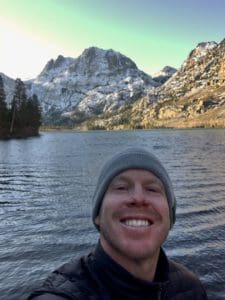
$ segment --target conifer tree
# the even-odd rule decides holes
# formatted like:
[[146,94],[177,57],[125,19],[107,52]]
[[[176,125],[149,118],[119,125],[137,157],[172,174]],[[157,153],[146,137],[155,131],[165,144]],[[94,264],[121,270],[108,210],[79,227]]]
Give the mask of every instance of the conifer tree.
[[11,120],[10,133],[12,133],[16,127],[17,130],[18,129],[23,128],[25,125],[26,112],[27,98],[25,85],[21,79],[17,78],[15,82],[15,87],[14,94],[12,102],[11,111]]
[[1,74],[0,76],[0,129],[7,129],[8,124],[7,120],[8,116],[8,111],[6,101],[6,95],[5,93],[3,80]]
[[27,112],[28,112],[26,120],[26,125],[38,130],[41,124],[41,109],[40,104],[38,98],[36,94],[33,94],[32,97],[29,98],[27,102]]

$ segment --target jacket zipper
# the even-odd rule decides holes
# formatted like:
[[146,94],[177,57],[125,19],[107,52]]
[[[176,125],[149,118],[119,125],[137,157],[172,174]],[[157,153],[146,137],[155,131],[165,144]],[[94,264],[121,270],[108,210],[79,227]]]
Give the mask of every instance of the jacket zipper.
[[157,300],[161,300],[162,290],[162,288],[160,286],[158,293],[158,295]]

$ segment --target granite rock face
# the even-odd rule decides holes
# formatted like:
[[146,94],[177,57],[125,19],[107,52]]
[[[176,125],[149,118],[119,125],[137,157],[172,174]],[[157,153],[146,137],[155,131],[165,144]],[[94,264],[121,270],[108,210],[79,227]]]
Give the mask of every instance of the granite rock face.
[[177,71],[178,70],[174,68],[169,66],[165,66],[162,70],[154,74],[152,78],[153,78],[153,80],[157,82],[161,85],[163,84],[174,75]]
[[[50,60],[36,79],[25,82],[28,94],[36,94],[41,102],[45,119],[52,115],[51,122],[59,118],[71,119],[79,122],[98,116],[100,127],[113,128],[114,124],[124,124],[131,122],[133,127],[138,126],[146,128],[151,127],[154,122],[162,126],[176,126],[176,122],[184,122],[187,126],[187,122],[201,118],[202,122],[219,118],[223,123],[225,112],[225,39],[219,43],[209,42],[200,43],[190,53],[187,58],[178,70],[168,66],[151,77],[137,68],[136,64],[129,58],[113,50],[104,50],[94,47],[88,48],[77,58],[59,56],[56,60]],[[9,104],[13,94],[14,80],[2,74]]]
[[15,80],[11,78],[0,72],[0,74],[3,80],[5,93],[6,95],[6,101],[8,104],[8,106],[11,102],[13,97],[14,88],[15,84]]
[[159,85],[147,74],[139,70],[134,62],[125,56],[112,50],[104,50],[94,47],[86,49],[78,58],[71,58],[60,56],[55,60],[50,60],[37,78],[27,83],[29,93],[35,93],[42,102],[43,110],[46,115],[52,112],[57,111],[63,115],[69,117],[82,112],[88,115],[93,115],[101,113],[105,111],[112,111],[127,103],[132,103],[142,96],[146,95],[146,91]]
[[[164,127],[206,127],[225,126],[225,39],[221,43],[209,42],[198,44],[196,48],[191,51],[189,55],[180,68],[176,71],[162,84],[148,91],[147,96],[137,101],[123,113],[119,110],[114,116],[110,115],[108,119],[101,120],[101,127],[110,128],[124,128],[128,127],[137,128]],[[98,120],[94,120],[94,126],[98,128]],[[125,115],[130,116],[125,121]],[[152,77],[156,81],[157,76]]]
[[223,86],[225,82],[225,40],[218,44],[214,42],[201,43],[197,45],[197,47],[191,51],[188,57],[179,70],[163,85],[153,91],[152,95],[154,100],[156,99],[163,101],[171,99],[175,99],[195,93],[202,90],[209,90],[213,87],[217,86]]

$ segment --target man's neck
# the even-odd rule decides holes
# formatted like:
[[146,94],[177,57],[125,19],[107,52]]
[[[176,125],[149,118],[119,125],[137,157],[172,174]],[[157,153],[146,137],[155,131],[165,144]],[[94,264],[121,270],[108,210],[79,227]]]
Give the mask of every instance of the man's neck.
[[123,267],[135,277],[147,281],[154,281],[157,265],[159,255],[158,253],[156,257],[152,257],[147,260],[146,259],[142,261],[143,260],[133,260],[133,262],[126,265],[126,261]]
[[119,255],[116,251],[112,251],[112,249],[107,247],[107,243],[106,245],[102,240],[101,244],[104,250],[111,258],[125,269],[131,274],[135,277],[146,281],[153,281],[155,276],[158,261],[159,257],[160,249],[155,253],[148,258],[138,259],[128,258],[130,257]]

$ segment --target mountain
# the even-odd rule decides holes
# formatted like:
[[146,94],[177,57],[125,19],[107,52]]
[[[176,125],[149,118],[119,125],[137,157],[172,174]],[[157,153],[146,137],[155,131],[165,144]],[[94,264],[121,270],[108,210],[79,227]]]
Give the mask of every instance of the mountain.
[[93,47],[87,49],[77,58],[64,57],[60,55],[56,60],[50,60],[46,65],[38,77],[32,81],[27,82],[28,93],[35,93],[42,102],[43,111],[46,116],[50,116],[61,115],[65,117],[71,117],[82,114],[89,116],[98,114],[107,111],[112,111],[126,104],[134,102],[145,95],[147,91],[159,85],[159,84],[148,75],[142,71],[140,71],[132,60],[121,54],[112,50],[105,50]]
[[220,45],[214,42],[199,43],[196,48],[191,51],[188,57],[185,61],[181,67],[172,78],[171,78],[162,86],[154,91],[154,97],[157,93],[157,99],[165,99],[175,98],[186,95],[186,94],[192,92],[197,90],[195,89],[202,89],[215,83],[213,82],[219,80],[220,74],[219,68],[223,63],[223,54],[224,56],[223,41]]
[[[105,50],[94,47],[88,48],[77,58],[59,56],[56,60],[50,60],[37,78],[26,82],[28,94],[36,93],[42,104],[45,122],[49,124],[68,124],[72,125],[76,124],[77,128],[107,128],[111,129],[122,128],[176,127],[225,126],[225,39],[219,43],[213,42],[203,42],[198,44],[190,53],[187,58],[178,70],[167,66],[151,77],[137,68],[136,64],[129,58],[113,50]],[[3,74],[6,90],[12,96],[14,85],[14,81]]]
[[[150,89],[147,93],[147,97],[144,97],[135,102],[132,106],[124,110],[119,110],[115,113],[108,116],[97,119],[93,119],[88,125],[89,128],[108,128],[113,129],[120,128],[140,128],[163,127],[225,127],[225,39],[219,43],[213,42],[204,42],[199,44],[191,52],[180,68],[163,84],[157,87]],[[157,76],[153,76],[155,81]]]
[[149,92],[149,103],[157,101],[157,117],[164,120],[167,124],[174,123],[172,119],[179,119],[186,124],[191,121],[200,126],[204,126],[204,124],[212,124],[212,126],[225,125],[225,40],[223,40],[219,43],[213,42],[206,42],[198,44],[196,48],[191,51],[188,57],[179,70],[163,85],[155,89],[153,93]]
[[177,71],[178,70],[174,68],[169,66],[165,66],[163,69],[156,73],[152,76],[153,80],[157,82],[161,85],[163,84],[174,75]]
[[4,88],[6,96],[6,101],[7,103],[11,103],[13,95],[14,90],[15,80],[7,76],[3,73],[0,72],[0,74],[3,80],[4,84]]

